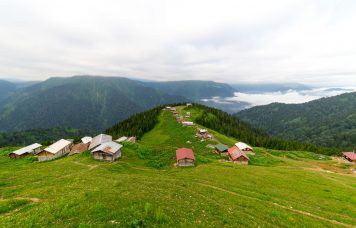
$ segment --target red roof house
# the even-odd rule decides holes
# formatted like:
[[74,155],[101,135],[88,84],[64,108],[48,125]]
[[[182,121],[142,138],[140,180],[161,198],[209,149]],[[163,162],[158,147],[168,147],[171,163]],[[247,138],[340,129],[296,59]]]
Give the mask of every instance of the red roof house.
[[88,150],[89,144],[79,143],[75,145],[74,145],[72,149],[71,150],[70,154],[82,153],[83,152],[87,150]]
[[343,152],[343,157],[349,161],[352,162],[356,162],[356,153],[354,152]]
[[249,159],[247,155],[237,147],[235,146],[234,146],[228,149],[228,151],[229,157],[231,161],[238,163],[244,164],[248,164],[248,161]]
[[194,166],[195,161],[195,157],[192,149],[185,148],[181,148],[176,150],[176,154],[177,166],[183,167],[190,166]]

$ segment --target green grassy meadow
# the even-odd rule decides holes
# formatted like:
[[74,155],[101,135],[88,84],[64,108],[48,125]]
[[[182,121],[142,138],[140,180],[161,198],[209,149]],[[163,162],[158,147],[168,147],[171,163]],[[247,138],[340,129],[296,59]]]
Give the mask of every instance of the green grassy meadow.
[[[146,227],[334,227],[356,227],[356,178],[354,174],[348,174],[349,166],[340,165],[329,157],[316,155],[309,152],[290,152],[269,150],[262,148],[255,148],[256,155],[250,157],[250,165],[246,166],[226,162],[224,157],[215,154],[206,145],[220,142],[232,145],[237,141],[213,131],[216,141],[202,142],[194,136],[195,128],[184,127],[177,123],[171,112],[162,111],[159,124],[136,144],[124,143],[123,158],[111,163],[93,160],[89,152],[42,163],[35,162],[29,157],[19,160],[12,160],[6,155],[15,148],[0,148],[0,227]],[[179,147],[193,148],[197,159],[197,166],[193,168],[178,168],[174,167],[175,157],[175,150]],[[189,109],[192,113],[192,121],[199,110]],[[180,106],[179,111],[186,112]]]

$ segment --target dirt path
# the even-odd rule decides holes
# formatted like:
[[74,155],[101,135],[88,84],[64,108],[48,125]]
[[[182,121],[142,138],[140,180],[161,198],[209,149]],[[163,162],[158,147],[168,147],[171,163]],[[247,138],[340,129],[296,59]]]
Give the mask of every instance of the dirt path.
[[231,195],[240,196],[254,200],[258,201],[262,201],[265,203],[270,203],[270,204],[275,206],[281,208],[300,214],[308,216],[314,218],[324,221],[326,221],[333,224],[342,226],[347,227],[355,227],[352,225],[333,220],[304,211],[296,209],[282,205],[279,204],[274,202],[269,202],[261,200],[261,199],[250,196],[248,196],[231,191],[215,186],[209,184],[201,183],[196,183],[202,186],[208,187],[216,190],[231,194]]

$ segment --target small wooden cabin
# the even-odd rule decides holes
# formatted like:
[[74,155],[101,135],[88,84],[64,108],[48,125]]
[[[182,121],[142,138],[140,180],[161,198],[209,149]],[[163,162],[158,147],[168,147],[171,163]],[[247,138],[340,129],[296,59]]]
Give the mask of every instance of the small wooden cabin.
[[30,154],[34,154],[40,152],[41,150],[41,145],[37,143],[30,145],[15,151],[14,151],[11,153],[9,155],[10,158],[17,159],[22,158]]
[[89,150],[93,150],[94,149],[100,145],[107,142],[111,142],[112,140],[112,136],[104,134],[100,134],[96,136],[92,139],[92,140],[89,147]]
[[183,121],[182,124],[184,126],[188,126],[189,127],[194,126],[194,123],[189,121]]
[[122,145],[115,142],[107,142],[102,144],[92,151],[93,158],[97,160],[114,161],[121,157],[121,151]]
[[124,136],[121,137],[114,141],[119,143],[124,142],[128,140],[128,137]]
[[176,154],[177,166],[180,167],[185,167],[194,166],[195,164],[195,157],[192,149],[185,148],[181,148],[176,150]]
[[234,146],[230,148],[229,147],[228,152],[230,161],[231,161],[235,163],[245,164],[247,165],[249,160],[248,156],[242,151],[238,148],[239,147]]
[[214,148],[215,146],[215,150],[218,154],[222,155],[222,154],[226,155],[228,153],[228,149],[229,149],[227,145],[223,144],[220,143],[220,144],[215,145]]
[[254,152],[252,147],[248,145],[247,144],[242,142],[239,142],[234,145],[240,149],[240,150],[245,152],[248,153],[252,153]]
[[356,162],[356,153],[354,152],[343,152],[343,157],[347,160],[351,162]]
[[127,142],[136,143],[136,137],[134,136],[130,137],[127,139]]
[[58,141],[46,148],[42,151],[36,154],[37,157],[39,162],[43,161],[52,160],[65,155],[70,152],[70,147],[72,143],[70,141],[63,139],[62,139]]
[[180,115],[176,117],[176,121],[179,123],[183,122],[183,120],[184,120],[182,116],[180,116]]
[[79,144],[74,145],[71,150],[70,152],[71,156],[72,154],[76,154],[81,153],[87,150],[88,150],[89,144],[87,143],[88,144],[81,143],[77,143]]
[[92,139],[92,137],[88,136],[84,136],[86,137],[81,138],[82,143],[90,145],[89,144],[91,143]]

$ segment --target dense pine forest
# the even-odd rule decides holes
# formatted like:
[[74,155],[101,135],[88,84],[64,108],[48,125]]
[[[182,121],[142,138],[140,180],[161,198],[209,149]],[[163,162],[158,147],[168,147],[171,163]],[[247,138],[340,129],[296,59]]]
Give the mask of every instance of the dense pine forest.
[[154,127],[158,122],[158,118],[161,111],[164,107],[165,106],[159,106],[144,112],[132,115],[131,117],[125,120],[114,125],[106,130],[106,133],[111,135],[115,138],[117,138],[123,136],[135,136],[139,139],[147,132],[154,128]]
[[93,135],[97,133],[96,131],[90,130],[77,129],[69,128],[53,128],[49,129],[37,129],[25,131],[18,132],[0,133],[0,147],[9,146],[18,146],[31,144],[37,142],[43,145],[48,145],[62,138],[66,138],[66,139],[70,138],[75,141],[79,141],[82,136],[89,135]]

